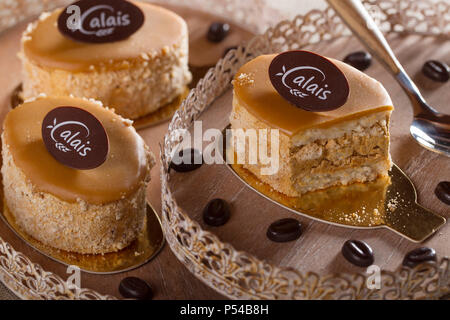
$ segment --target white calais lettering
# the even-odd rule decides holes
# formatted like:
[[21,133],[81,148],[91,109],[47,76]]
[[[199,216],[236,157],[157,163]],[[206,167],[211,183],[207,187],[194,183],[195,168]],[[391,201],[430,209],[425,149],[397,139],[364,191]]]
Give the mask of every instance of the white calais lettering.
[[[68,152],[73,151],[79,154],[80,156],[84,157],[93,149],[89,146],[90,142],[88,139],[90,132],[89,128],[81,122],[77,121],[68,121],[62,122],[58,124],[56,118],[53,119],[53,124],[46,127],[51,130],[50,135],[52,139],[55,143],[55,147],[59,150],[63,152]],[[64,130],[64,127],[68,126],[70,125],[72,129],[79,126],[80,130],[74,130],[76,131],[68,130]],[[84,136],[82,133],[83,130]]]
[[74,31],[80,29],[81,23],[81,12],[80,7],[76,5],[69,5],[71,6],[67,7],[66,12],[71,15],[67,18],[66,25],[68,29]]
[[[311,95],[315,96],[321,100],[327,100],[328,96],[333,92],[328,88],[328,84],[319,84],[324,82],[326,79],[326,75],[319,69],[314,67],[308,66],[299,66],[288,70],[287,71],[284,65],[282,68],[282,72],[276,74],[276,76],[281,76],[283,85],[290,90],[291,94],[297,97],[304,98]],[[301,73],[306,71],[315,72],[320,76],[321,80],[316,80],[316,76],[306,76]],[[296,77],[292,80],[288,80],[294,76]],[[292,81],[292,84],[287,83]]]
[[[68,19],[67,25],[69,28],[69,22],[70,20],[70,30],[77,30],[86,35],[94,35],[101,37],[109,35],[113,33],[116,27],[130,25],[131,21],[129,14],[123,14],[120,10],[115,14],[113,6],[103,5],[98,5],[92,7],[80,15],[80,9],[76,10],[74,7],[78,6],[71,6],[67,9],[67,13],[73,13]],[[84,29],[87,25],[92,31]],[[105,11],[112,12],[109,16]],[[92,14],[94,16],[89,19]]]

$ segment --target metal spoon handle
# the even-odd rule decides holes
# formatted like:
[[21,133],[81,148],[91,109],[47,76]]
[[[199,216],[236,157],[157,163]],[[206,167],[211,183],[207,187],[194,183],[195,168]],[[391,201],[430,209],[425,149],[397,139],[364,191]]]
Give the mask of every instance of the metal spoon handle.
[[370,51],[380,59],[394,76],[404,69],[403,68],[395,56],[392,50],[381,32],[372,18],[363,5],[359,0],[328,0],[329,3],[353,32],[367,47]]
[[362,41],[372,54],[376,56],[379,60],[396,79],[408,95],[412,101],[417,100],[413,104],[415,115],[421,112],[432,113],[437,112],[428,106],[416,86],[407,74],[402,66],[395,56],[392,50],[378,27],[362,3],[358,0],[328,0],[328,2],[358,38]]

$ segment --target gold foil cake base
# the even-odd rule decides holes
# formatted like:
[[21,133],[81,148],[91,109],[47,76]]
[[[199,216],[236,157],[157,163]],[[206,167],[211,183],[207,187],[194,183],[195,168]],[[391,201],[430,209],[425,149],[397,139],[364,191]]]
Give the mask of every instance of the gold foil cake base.
[[[363,229],[378,228],[387,228],[414,242],[422,242],[446,223],[445,218],[426,209],[418,204],[416,191],[411,181],[401,169],[394,164],[387,178],[380,178],[370,183],[357,183],[346,186],[338,186],[307,193],[299,197],[289,197],[275,190],[267,184],[259,180],[256,176],[239,164],[229,164],[228,166],[238,178],[265,198],[295,213],[323,222],[339,226]],[[236,163],[237,156],[226,141],[226,135],[222,134],[225,142],[223,159],[229,159],[226,154],[233,156]]]
[[13,232],[29,245],[44,255],[58,262],[68,265],[73,265],[77,266],[83,271],[88,273],[105,274],[110,274],[128,271],[136,268],[148,262],[158,254],[164,245],[164,237],[160,220],[153,208],[147,203],[147,212],[146,221],[144,229],[138,238],[131,244],[127,247],[117,252],[102,254],[82,254],[64,251],[46,245],[30,236],[18,227],[12,214],[4,202],[3,207],[3,211],[0,215],[6,224],[11,228]]
[[355,227],[374,227],[383,225],[385,216],[383,208],[387,186],[391,183],[389,178],[381,178],[366,184],[358,183],[347,186],[342,186],[332,187],[322,190],[307,193],[300,197],[289,197],[275,190],[267,184],[261,181],[252,173],[241,165],[234,164],[230,166],[238,176],[250,186],[263,195],[290,209],[300,212],[314,218],[337,224]]

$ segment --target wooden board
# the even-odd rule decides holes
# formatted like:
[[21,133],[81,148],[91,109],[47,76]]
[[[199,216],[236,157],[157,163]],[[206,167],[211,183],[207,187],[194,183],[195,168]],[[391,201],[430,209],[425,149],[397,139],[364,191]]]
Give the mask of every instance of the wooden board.
[[[156,259],[138,269],[128,272],[115,275],[102,276],[82,273],[81,282],[82,287],[91,288],[103,294],[109,294],[119,297],[118,286],[121,279],[128,276],[137,276],[147,281],[153,286],[155,293],[155,299],[223,299],[223,297],[195,278],[176,258],[166,245]],[[253,34],[241,27],[232,24],[230,36],[219,44],[213,44],[205,40],[205,35],[211,22],[223,21],[223,19],[188,9],[170,8],[184,17],[188,24],[190,36],[190,64],[194,66],[206,66],[213,65],[220,58],[227,47],[233,46],[251,38]],[[16,55],[20,47],[20,36],[27,24],[24,23],[0,35],[1,48],[0,53],[0,112],[1,124],[9,109],[11,92],[22,81],[20,62]],[[157,165],[151,171],[151,182],[148,189],[148,198],[157,212],[161,213],[160,175],[159,158],[159,146],[167,129],[167,122],[139,131],[157,158]],[[27,245],[16,236],[4,223],[0,220],[0,237],[11,244],[13,248],[25,254],[34,262],[39,264],[46,270],[52,271],[64,279],[68,277],[65,266],[50,260]]]
[[[171,173],[171,188],[174,192],[179,205],[206,230],[214,232],[224,242],[230,243],[238,250],[246,251],[273,264],[285,267],[292,267],[303,272],[312,271],[325,275],[332,273],[365,271],[348,263],[340,253],[343,243],[349,239],[365,240],[373,249],[375,254],[375,264],[384,269],[394,271],[400,264],[407,252],[422,245],[434,247],[439,257],[450,256],[450,227],[448,223],[423,244],[415,244],[388,230],[361,230],[342,228],[319,222],[293,214],[257,194],[235,177],[225,165],[204,165],[198,170],[187,173]],[[450,180],[450,159],[423,149],[410,137],[409,126],[412,120],[412,112],[409,101],[393,78],[383,68],[376,62],[366,71],[369,75],[381,81],[390,93],[396,108],[392,117],[391,127],[392,157],[395,163],[407,173],[417,187],[419,203],[449,219],[450,215],[449,207],[435,197],[434,190],[437,183],[443,180]],[[402,63],[415,80],[430,103],[443,113],[450,113],[450,106],[448,102],[450,98],[449,83],[436,85],[421,76],[420,71],[424,62],[430,59],[442,60],[449,63],[450,51],[450,42],[443,39],[413,35],[391,35],[388,39]],[[276,219],[291,217],[300,220],[304,228],[304,234],[297,241],[286,243],[273,243],[265,237],[267,227]],[[209,227],[202,222],[202,210],[208,201],[218,197],[223,198],[231,204],[232,214],[230,221],[226,225],[219,227]],[[203,131],[210,127],[222,129],[227,125],[232,98],[230,89],[202,115]],[[325,42],[306,48],[331,57],[342,59],[350,52],[363,49],[360,43],[354,38],[343,38],[330,42]]]

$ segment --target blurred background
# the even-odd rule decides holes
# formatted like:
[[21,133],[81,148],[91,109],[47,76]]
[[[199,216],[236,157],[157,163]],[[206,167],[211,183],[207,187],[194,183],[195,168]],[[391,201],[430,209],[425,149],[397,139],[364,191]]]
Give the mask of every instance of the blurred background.
[[305,13],[313,9],[324,9],[327,5],[326,0],[265,0],[269,5],[274,7],[283,12],[283,14],[290,18],[291,18],[298,14]]

